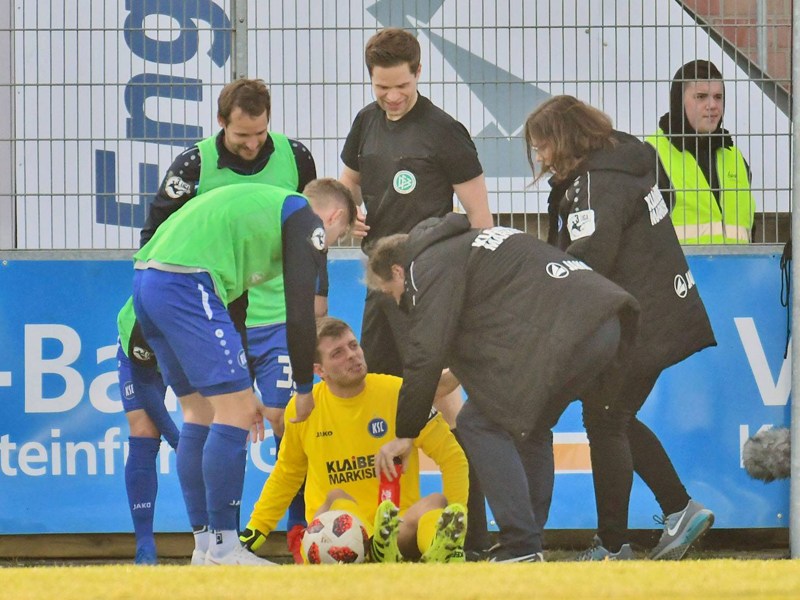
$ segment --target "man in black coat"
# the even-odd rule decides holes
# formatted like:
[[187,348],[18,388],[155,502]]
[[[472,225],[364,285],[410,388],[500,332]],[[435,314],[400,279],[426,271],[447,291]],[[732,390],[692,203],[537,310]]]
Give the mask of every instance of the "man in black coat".
[[[518,230],[505,228],[471,229],[466,216],[454,214],[424,221],[407,234],[396,234],[378,242],[369,258],[368,277],[369,286],[392,295],[410,315],[409,342],[398,409],[396,439],[382,448],[375,467],[393,477],[392,457],[408,455],[413,440],[426,423],[442,370],[448,367],[469,395],[457,421],[468,457],[472,461],[500,530],[500,547],[492,560],[514,562],[536,562],[542,559],[541,529],[547,513],[552,485],[552,436],[532,435],[546,406],[572,400],[587,384],[601,385],[635,340],[639,304],[624,290],[592,271],[586,264]],[[549,455],[549,473],[541,467]]]

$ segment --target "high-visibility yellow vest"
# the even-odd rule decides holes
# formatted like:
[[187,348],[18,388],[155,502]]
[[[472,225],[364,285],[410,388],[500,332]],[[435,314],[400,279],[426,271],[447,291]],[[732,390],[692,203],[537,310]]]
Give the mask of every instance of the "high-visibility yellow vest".
[[646,139],[657,151],[662,164],[670,180],[675,202],[670,216],[681,244],[745,244],[750,242],[750,234],[754,221],[755,203],[751,193],[746,165],[742,154],[736,147],[720,148],[716,151],[716,166],[721,189],[719,204],[693,154],[687,151],[681,151],[673,145],[660,128],[657,134]]

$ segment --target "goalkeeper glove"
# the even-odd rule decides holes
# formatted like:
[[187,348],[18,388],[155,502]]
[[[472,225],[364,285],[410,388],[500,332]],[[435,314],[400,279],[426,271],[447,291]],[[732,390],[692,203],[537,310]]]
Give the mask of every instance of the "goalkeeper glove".
[[246,549],[254,553],[262,546],[265,541],[268,534],[262,532],[254,527],[251,527],[249,524],[242,532],[239,537],[240,541]]

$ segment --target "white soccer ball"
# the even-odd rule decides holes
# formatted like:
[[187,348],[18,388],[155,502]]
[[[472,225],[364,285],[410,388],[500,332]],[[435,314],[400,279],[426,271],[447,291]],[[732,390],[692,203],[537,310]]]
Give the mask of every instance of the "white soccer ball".
[[351,513],[340,510],[334,510],[320,514],[309,523],[302,540],[302,546],[304,554],[308,563],[315,564],[358,563],[364,562],[366,553],[369,546],[369,539],[366,530],[358,518]]

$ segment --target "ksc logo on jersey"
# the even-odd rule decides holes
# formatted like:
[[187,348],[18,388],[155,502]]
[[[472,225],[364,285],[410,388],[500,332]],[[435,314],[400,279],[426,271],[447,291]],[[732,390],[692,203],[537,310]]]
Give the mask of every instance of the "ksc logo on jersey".
[[191,192],[191,185],[186,182],[178,176],[171,177],[165,182],[164,187],[165,192],[170,198],[177,199]]
[[375,438],[380,438],[385,436],[388,432],[388,425],[386,421],[382,418],[375,418],[369,422],[368,427],[368,431],[371,436]]
[[396,173],[393,179],[393,187],[396,192],[402,194],[409,194],[415,189],[417,182],[416,178],[413,173],[407,170],[401,170]]
[[123,397],[127,400],[131,400],[134,396],[134,386],[132,382],[128,381],[122,385],[123,393]]
[[238,361],[240,367],[244,369],[248,369],[247,358],[247,357],[245,352],[244,349],[240,350],[237,357]]

